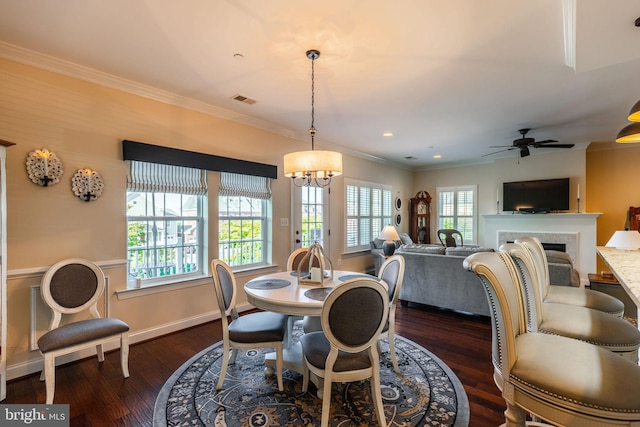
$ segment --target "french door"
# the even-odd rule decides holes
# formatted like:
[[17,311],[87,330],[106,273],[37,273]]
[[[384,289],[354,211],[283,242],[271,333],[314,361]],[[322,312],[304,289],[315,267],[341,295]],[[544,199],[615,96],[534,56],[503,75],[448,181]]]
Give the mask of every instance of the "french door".
[[328,256],[329,248],[329,196],[330,192],[329,187],[317,187],[313,186],[297,187],[294,186],[292,191],[293,197],[293,241],[292,250],[302,247],[308,247],[312,244],[317,243],[321,245],[326,255]]

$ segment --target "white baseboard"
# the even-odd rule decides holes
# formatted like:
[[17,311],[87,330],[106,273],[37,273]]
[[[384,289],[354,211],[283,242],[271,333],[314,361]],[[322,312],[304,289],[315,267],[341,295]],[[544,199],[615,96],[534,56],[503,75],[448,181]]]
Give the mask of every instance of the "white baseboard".
[[[188,328],[212,321],[220,318],[220,313],[215,311],[169,323],[152,328],[130,333],[130,345],[179,331]],[[37,359],[21,363],[7,365],[7,380],[11,380],[42,371],[43,361],[40,357]],[[95,349],[85,349],[72,354],[65,355],[56,359],[56,366],[83,359],[88,357],[95,356]],[[104,351],[107,352],[119,348],[119,342],[115,340],[104,345]],[[237,311],[242,312],[255,308],[248,303],[236,305]],[[134,375],[133,371],[130,375]]]

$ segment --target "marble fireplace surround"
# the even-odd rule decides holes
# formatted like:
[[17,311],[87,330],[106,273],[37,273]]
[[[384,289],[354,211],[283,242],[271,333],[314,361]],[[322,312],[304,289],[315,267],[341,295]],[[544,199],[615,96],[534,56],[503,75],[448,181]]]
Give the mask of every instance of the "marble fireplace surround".
[[566,251],[572,259],[575,267],[580,272],[581,286],[588,285],[588,273],[596,273],[597,265],[596,239],[597,225],[597,218],[602,214],[598,213],[555,213],[553,214],[491,214],[482,216],[484,221],[482,234],[484,238],[483,246],[498,248],[502,244],[520,237],[536,236],[544,243],[561,243],[566,245]]
[[575,265],[577,262],[579,234],[577,232],[563,233],[526,232],[518,231],[502,231],[498,230],[498,247],[504,243],[513,242],[518,238],[527,237],[538,237],[542,243],[556,243],[565,245],[565,251],[571,258]]

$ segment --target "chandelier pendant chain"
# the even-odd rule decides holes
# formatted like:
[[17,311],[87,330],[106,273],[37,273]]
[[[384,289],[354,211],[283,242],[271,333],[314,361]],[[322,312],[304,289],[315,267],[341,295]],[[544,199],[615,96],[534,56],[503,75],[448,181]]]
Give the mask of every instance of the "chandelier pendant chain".
[[315,118],[315,61],[319,56],[319,51],[311,50],[307,52],[308,58],[312,60],[311,81],[311,126],[309,130],[311,137],[312,150],[314,150],[314,139],[316,131],[314,126]]

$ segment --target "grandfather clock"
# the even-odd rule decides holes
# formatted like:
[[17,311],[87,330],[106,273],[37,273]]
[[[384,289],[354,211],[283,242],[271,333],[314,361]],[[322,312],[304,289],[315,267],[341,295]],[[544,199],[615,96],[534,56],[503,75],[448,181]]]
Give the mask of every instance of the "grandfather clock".
[[427,191],[419,191],[414,198],[410,198],[410,236],[414,242],[423,244],[430,243],[430,209],[431,197]]

